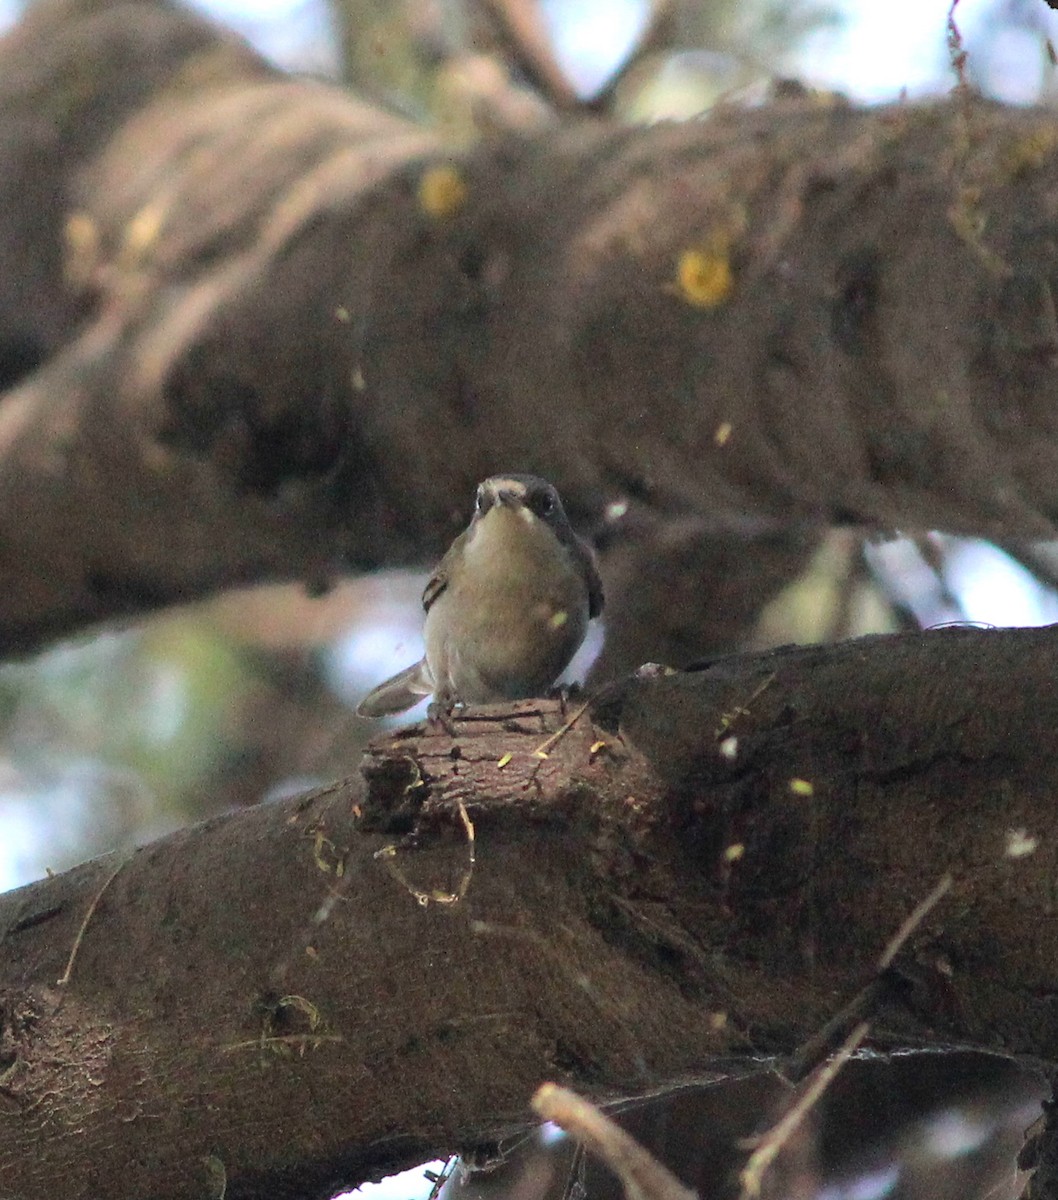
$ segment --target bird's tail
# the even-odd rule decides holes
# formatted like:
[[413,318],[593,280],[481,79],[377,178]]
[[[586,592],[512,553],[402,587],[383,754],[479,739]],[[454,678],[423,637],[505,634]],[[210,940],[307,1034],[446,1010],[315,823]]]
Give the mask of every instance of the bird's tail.
[[375,718],[402,712],[416,704],[434,691],[434,685],[424,658],[383,682],[366,695],[356,708],[357,716]]

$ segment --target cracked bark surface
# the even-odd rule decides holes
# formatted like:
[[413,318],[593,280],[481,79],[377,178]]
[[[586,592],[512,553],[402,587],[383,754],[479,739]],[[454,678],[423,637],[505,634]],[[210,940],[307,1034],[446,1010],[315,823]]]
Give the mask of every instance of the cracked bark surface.
[[[971,1047],[1043,1063],[1056,1057],[1054,847],[1048,838],[1058,767],[1054,640],[1047,631],[948,630],[726,660],[697,673],[649,673],[608,691],[573,723],[556,701],[472,711],[452,735],[426,725],[377,740],[357,777],[316,793],[220,818],[146,846],[118,867],[113,855],[0,898],[0,992],[2,996],[0,1177],[20,1200],[49,1196],[60,1177],[70,1197],[201,1196],[208,1158],[223,1164],[230,1198],[313,1196],[521,1128],[534,1085],[551,1077],[600,1098],[647,1092],[681,1079],[741,1074],[799,1046],[869,980],[881,949],[942,871],[951,871],[954,887],[902,951],[871,1035],[877,1049]],[[1011,832],[1038,839],[1033,853],[1016,852]],[[84,926],[66,988],[57,987]]]

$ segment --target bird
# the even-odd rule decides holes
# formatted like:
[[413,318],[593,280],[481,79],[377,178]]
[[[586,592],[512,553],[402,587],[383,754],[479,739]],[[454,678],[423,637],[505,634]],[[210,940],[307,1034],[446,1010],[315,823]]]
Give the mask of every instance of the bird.
[[359,716],[372,718],[400,713],[432,694],[431,711],[451,712],[456,705],[509,701],[540,696],[549,690],[584,640],[590,620],[603,612],[604,594],[593,551],[573,530],[555,486],[529,473],[490,476],[477,487],[473,516],[467,529],[456,537],[430,578],[423,592],[425,657],[372,689],[356,708]]

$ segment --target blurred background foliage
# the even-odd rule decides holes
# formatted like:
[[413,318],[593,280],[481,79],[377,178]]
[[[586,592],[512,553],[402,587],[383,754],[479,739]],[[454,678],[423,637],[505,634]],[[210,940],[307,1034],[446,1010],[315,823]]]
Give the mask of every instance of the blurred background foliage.
[[[231,594],[124,629],[90,633],[31,659],[0,666],[0,891],[115,847],[133,845],[212,813],[354,772],[371,725],[351,715],[356,699],[376,681],[419,655],[421,575],[401,572],[346,583],[318,600],[291,586]],[[537,129],[579,103],[629,122],[701,114],[718,101],[756,103],[779,78],[794,78],[866,101],[944,91],[952,82],[945,41],[948,0],[903,0],[881,7],[862,0],[394,0],[215,0],[202,8],[243,32],[265,53],[289,69],[341,80],[378,103],[439,127],[457,142],[489,135],[480,115],[498,97]],[[835,530],[800,579],[764,610],[746,645],[829,639],[955,620],[1030,625],[1058,619],[1048,548],[1001,548],[944,536],[866,542],[855,531]],[[1055,87],[1046,39],[1058,36],[1057,15],[1031,0],[965,0],[955,9],[974,81],[1000,98],[1017,102],[1049,99]],[[512,14],[529,12],[542,39],[542,56],[512,34]]]

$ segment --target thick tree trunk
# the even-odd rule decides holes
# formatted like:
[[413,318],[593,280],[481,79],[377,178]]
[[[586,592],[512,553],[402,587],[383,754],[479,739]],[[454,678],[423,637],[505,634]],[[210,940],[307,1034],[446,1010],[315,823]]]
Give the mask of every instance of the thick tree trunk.
[[1058,651],[1049,631],[950,630],[722,661],[695,673],[644,672],[564,720],[556,702],[474,711],[456,721],[456,735],[422,726],[378,740],[355,779],[322,792],[224,817],[171,836],[119,862],[113,855],[0,898],[0,1175],[6,1196],[37,1198],[201,1197],[222,1172],[231,1198],[315,1197],[428,1156],[489,1140],[527,1120],[527,1098],[542,1079],[560,1079],[598,1096],[644,1092],[681,1078],[760,1069],[762,1059],[797,1048],[870,980],[885,944],[945,871],[954,883],[888,971],[871,1036],[877,1048],[970,1046],[1052,1062],[1058,1055],[1053,797],[1058,786]]

